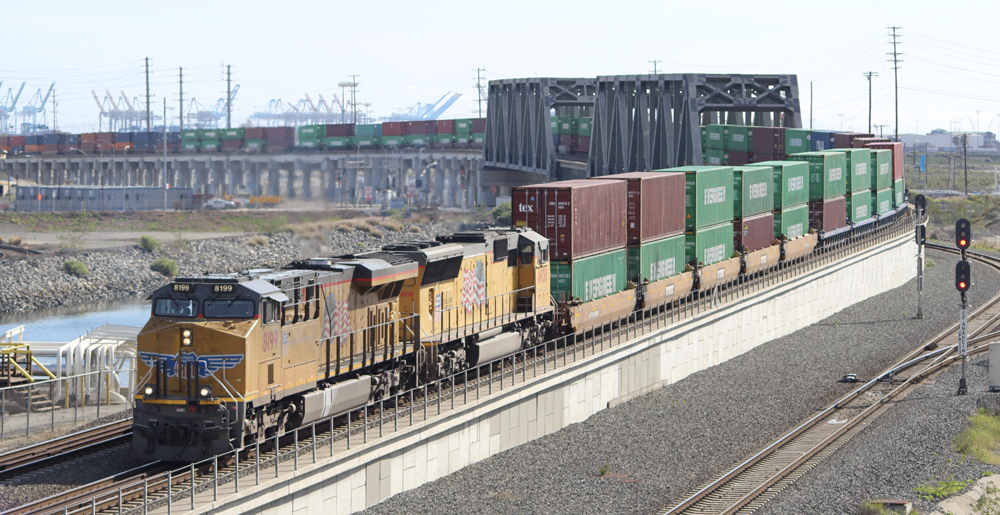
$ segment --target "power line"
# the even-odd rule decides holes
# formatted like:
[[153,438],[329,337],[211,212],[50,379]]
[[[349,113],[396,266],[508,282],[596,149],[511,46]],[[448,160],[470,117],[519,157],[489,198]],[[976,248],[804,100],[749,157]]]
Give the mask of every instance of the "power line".
[[898,88],[898,75],[899,63],[902,62],[899,58],[900,54],[897,49],[899,35],[896,32],[902,28],[898,26],[891,26],[892,33],[891,33],[893,49],[891,53],[893,66],[895,90],[895,137],[894,141],[899,141],[899,127]]

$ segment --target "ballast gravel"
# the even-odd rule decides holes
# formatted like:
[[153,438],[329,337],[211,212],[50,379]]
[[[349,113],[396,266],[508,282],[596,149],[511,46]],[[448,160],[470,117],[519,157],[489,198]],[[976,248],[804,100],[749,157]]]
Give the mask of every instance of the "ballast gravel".
[[[909,352],[958,320],[958,296],[954,288],[955,257],[930,251],[924,281],[924,319],[916,320],[915,281],[865,300],[811,326],[633,400],[602,411],[583,422],[502,453],[426,485],[395,496],[363,512],[369,515],[406,513],[529,514],[652,514],[682,500],[688,493],[732,468],[854,388],[836,381],[850,372],[868,380]],[[881,498],[913,499],[922,513],[930,513],[933,504],[918,500],[914,488],[937,479],[979,479],[987,469],[1000,473],[1000,468],[972,463],[949,451],[949,441],[959,434],[966,417],[974,412],[977,398],[984,395],[986,370],[981,358],[970,367],[972,396],[955,398],[957,383],[954,370],[911,393],[872,425],[765,508],[767,514],[854,514],[863,501]],[[1000,289],[1000,276],[985,270],[975,276],[969,302],[976,308]],[[628,477],[597,478],[601,469]]]

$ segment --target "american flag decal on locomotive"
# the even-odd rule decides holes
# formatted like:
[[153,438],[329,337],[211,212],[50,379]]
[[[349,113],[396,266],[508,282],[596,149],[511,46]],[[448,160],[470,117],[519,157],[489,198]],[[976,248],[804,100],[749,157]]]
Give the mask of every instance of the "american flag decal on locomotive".
[[[232,369],[245,359],[243,354],[228,354],[199,356],[193,352],[180,352],[180,365],[185,365],[189,363],[197,363],[199,377],[206,378],[212,375],[220,369]],[[179,368],[181,378],[187,379],[186,372],[187,368],[183,366],[178,368],[178,355],[149,352],[140,352],[139,357],[145,364],[151,368],[155,367],[158,361],[165,364],[164,370],[168,377],[177,377]]]
[[347,297],[337,302],[335,293],[331,293],[326,298],[326,304],[321,339],[331,338],[343,335],[350,332],[349,304]]
[[486,301],[486,276],[485,267],[482,262],[477,261],[474,268],[470,268],[463,270],[463,284],[461,302],[464,306],[467,314],[471,314],[474,306],[480,306]]

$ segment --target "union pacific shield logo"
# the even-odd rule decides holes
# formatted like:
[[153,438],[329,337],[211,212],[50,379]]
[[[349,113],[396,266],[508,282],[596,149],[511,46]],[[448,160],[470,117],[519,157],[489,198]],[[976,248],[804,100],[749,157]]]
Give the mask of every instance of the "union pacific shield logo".
[[[197,363],[199,377],[206,378],[223,369],[232,369],[245,359],[243,354],[227,354],[198,356],[195,352],[181,352],[179,361],[183,365],[190,363]],[[177,377],[179,371],[182,378],[186,378],[187,366],[178,367],[178,355],[165,354],[150,352],[140,352],[139,357],[145,364],[151,368],[155,367],[157,362],[161,362],[165,365],[164,369],[168,377]]]

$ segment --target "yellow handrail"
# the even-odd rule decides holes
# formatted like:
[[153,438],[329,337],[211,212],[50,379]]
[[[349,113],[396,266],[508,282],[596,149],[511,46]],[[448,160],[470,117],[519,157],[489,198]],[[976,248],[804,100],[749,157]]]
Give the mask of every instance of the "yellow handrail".
[[24,369],[14,361],[9,362],[25,377],[27,378],[29,382],[34,382],[34,378]]
[[56,379],[56,376],[50,371],[40,362],[33,355],[31,358],[34,364],[41,368],[44,373],[51,379]]

